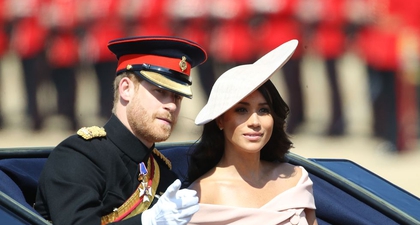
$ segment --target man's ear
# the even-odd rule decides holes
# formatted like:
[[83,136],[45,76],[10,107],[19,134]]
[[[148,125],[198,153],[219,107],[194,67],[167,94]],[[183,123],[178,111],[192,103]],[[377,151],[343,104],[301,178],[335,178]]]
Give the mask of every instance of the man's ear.
[[127,77],[125,77],[121,79],[119,83],[119,92],[120,98],[121,98],[125,101],[130,101],[134,88],[134,83]]

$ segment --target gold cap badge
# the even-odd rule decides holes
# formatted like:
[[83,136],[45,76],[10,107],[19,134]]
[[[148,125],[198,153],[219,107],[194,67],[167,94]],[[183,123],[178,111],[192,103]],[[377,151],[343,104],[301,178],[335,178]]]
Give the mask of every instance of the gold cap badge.
[[179,63],[180,68],[183,73],[187,68],[186,56],[185,58],[185,56],[182,56],[182,58],[180,62]]

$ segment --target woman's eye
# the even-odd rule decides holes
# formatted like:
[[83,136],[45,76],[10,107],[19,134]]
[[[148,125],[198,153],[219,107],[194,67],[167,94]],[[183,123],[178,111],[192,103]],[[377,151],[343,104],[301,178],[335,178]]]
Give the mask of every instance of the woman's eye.
[[264,108],[260,109],[260,112],[265,114],[269,114],[270,113],[270,109],[268,108]]
[[238,108],[234,111],[238,112],[242,112],[241,113],[248,111],[244,108]]

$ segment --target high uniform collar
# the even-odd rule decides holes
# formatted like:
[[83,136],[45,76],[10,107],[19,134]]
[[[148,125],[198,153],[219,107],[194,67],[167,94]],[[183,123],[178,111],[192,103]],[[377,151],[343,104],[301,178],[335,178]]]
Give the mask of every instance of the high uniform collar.
[[123,152],[134,161],[138,163],[143,162],[141,161],[146,161],[151,153],[155,146],[154,145],[149,149],[133,134],[128,129],[117,117],[113,114],[105,125],[104,127],[107,133],[107,137]]

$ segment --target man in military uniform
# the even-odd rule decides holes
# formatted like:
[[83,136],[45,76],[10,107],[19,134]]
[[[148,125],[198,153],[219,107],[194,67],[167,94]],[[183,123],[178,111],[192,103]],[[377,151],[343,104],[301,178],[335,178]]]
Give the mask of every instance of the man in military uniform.
[[104,127],[84,127],[61,143],[53,150],[46,163],[40,178],[35,208],[43,217],[58,225],[73,224],[159,224],[186,224],[198,209],[198,198],[193,190],[180,189],[181,183],[172,171],[170,162],[154,148],[155,143],[167,140],[176,124],[182,97],[192,98],[190,72],[192,68],[204,62],[207,58],[205,51],[196,43],[183,39],[172,37],[132,37],[110,41],[108,47],[118,58],[117,74],[114,84],[115,88],[113,114]]

